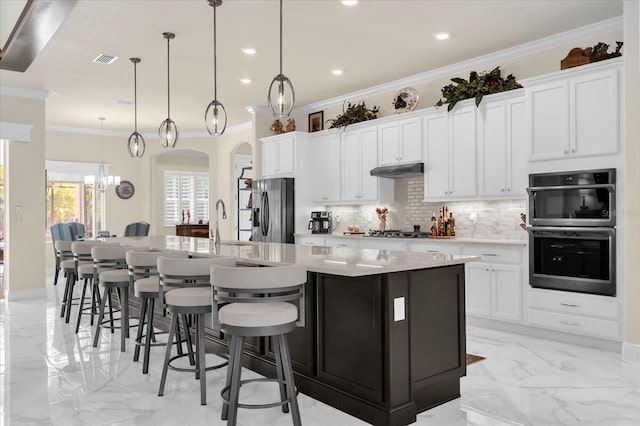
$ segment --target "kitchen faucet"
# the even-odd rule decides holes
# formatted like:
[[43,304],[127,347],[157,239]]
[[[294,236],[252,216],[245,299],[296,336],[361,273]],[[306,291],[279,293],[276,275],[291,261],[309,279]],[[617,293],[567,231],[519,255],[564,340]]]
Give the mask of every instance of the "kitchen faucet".
[[222,219],[227,219],[226,210],[225,205],[222,199],[218,199],[216,202],[215,207],[215,229],[214,244],[216,245],[220,245],[219,224],[219,206],[221,203],[223,212],[222,213]]

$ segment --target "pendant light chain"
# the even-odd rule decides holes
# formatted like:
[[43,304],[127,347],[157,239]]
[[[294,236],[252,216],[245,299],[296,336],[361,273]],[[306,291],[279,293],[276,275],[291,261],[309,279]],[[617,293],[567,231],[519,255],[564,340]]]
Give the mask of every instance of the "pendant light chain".
[[217,6],[214,0],[213,7],[213,27],[214,29],[213,34],[214,58],[214,100],[217,100],[217,39],[216,35],[217,31],[216,22],[217,22],[216,17],[216,10]]
[[280,72],[279,72],[281,76],[283,74],[282,69],[283,71],[283,17],[283,0],[280,0]]
[[170,118],[170,37],[167,37],[167,101],[168,99],[167,106],[167,117]]

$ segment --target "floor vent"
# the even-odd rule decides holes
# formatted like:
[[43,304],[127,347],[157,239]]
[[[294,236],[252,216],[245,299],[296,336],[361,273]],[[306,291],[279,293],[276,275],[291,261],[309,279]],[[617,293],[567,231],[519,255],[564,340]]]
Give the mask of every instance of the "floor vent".
[[105,64],[111,64],[117,60],[118,58],[119,57],[115,56],[104,54],[99,54],[92,62],[96,63]]

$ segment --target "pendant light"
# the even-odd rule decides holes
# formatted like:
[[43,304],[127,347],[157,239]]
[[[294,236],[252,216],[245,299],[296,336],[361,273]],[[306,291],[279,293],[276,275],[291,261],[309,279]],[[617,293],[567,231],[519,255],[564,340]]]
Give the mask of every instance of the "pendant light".
[[226,129],[227,121],[227,117],[226,110],[222,103],[217,100],[217,65],[216,26],[216,8],[222,4],[222,0],[208,0],[209,5],[213,7],[213,32],[214,54],[214,100],[210,102],[205,112],[205,122],[208,133],[215,136],[222,135]]
[[142,61],[138,58],[130,58],[130,60],[134,65],[134,132],[129,136],[128,143],[128,151],[132,157],[142,157],[145,151],[145,142],[143,136],[138,132],[137,127],[137,64]]
[[175,147],[179,135],[177,127],[174,121],[170,117],[170,48],[169,46],[170,40],[175,38],[175,34],[169,32],[165,32],[161,35],[167,40],[167,119],[162,122],[159,128],[158,132],[162,148],[171,148]]
[[85,185],[90,187],[95,190],[104,193],[113,186],[116,186],[120,184],[120,176],[116,176],[108,175],[106,171],[106,167],[103,160],[103,141],[104,123],[105,117],[97,117],[101,122],[101,154],[100,163],[98,167],[98,173],[97,177],[94,175],[85,176],[84,179]]
[[283,0],[280,0],[280,72],[273,80],[269,88],[268,99],[268,105],[274,117],[278,118],[287,117],[289,116],[293,109],[295,101],[295,93],[291,81],[282,72],[282,45],[283,41],[282,32],[282,10]]

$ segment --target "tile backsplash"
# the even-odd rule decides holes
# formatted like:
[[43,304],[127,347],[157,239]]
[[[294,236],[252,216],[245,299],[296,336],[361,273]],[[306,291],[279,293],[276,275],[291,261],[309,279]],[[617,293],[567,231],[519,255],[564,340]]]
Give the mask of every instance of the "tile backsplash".
[[[421,231],[429,232],[431,224],[430,218],[434,212],[438,216],[439,209],[446,205],[456,220],[456,234],[461,237],[477,238],[526,240],[527,233],[519,226],[521,222],[520,214],[526,212],[526,199],[518,199],[482,201],[463,201],[436,203],[423,202],[424,179],[420,177],[395,179],[395,203],[386,205],[389,210],[387,217],[386,229],[413,230],[413,225],[421,225]],[[378,229],[379,221],[375,212],[376,207],[385,207],[381,205],[337,205],[326,207],[333,213],[333,231],[339,233],[346,231],[349,224],[359,225],[362,230]],[[335,221],[339,214],[340,222]]]

